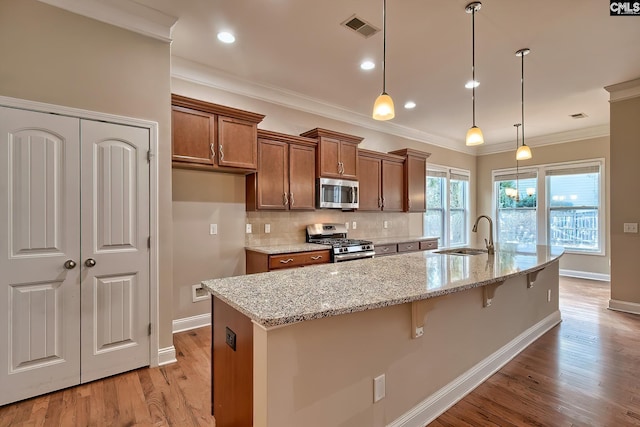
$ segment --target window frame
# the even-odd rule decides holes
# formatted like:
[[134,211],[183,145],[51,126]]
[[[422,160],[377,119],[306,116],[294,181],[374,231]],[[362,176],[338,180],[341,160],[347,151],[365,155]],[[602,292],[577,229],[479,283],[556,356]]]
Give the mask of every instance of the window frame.
[[[584,160],[542,164],[520,168],[520,174],[534,170],[537,174],[537,213],[536,217],[537,239],[537,245],[548,245],[550,240],[550,205],[547,176],[547,170],[576,169],[594,166],[599,166],[598,193],[598,232],[599,250],[579,250],[575,248],[565,248],[565,253],[569,254],[599,256],[606,256],[606,202],[605,188],[606,172],[605,158],[593,158]],[[516,167],[511,168],[492,170],[492,211],[496,219],[498,218],[498,205],[496,177],[516,173]],[[498,242],[498,233],[496,232],[496,242]]]
[[[440,236],[439,245],[443,247],[461,247],[469,244],[470,240],[470,199],[471,177],[470,171],[456,168],[428,163],[426,168],[425,177],[425,181],[428,180],[430,171],[435,173],[444,174],[444,182],[441,189],[442,201],[442,208],[431,209],[432,211],[437,210],[441,211],[443,228],[443,236]],[[451,185],[452,175],[457,177],[459,181],[466,181],[467,183],[463,196],[463,209],[455,208],[456,211],[463,211],[464,225],[463,235],[464,237],[464,242],[452,245],[450,240],[451,232]],[[426,220],[427,213],[430,210],[427,202],[427,204],[423,218],[423,233],[427,233]],[[426,182],[425,191],[428,191],[428,183]],[[425,193],[425,200],[428,201],[428,197]],[[467,180],[459,179],[461,177]]]
[[[540,198],[541,194],[540,189],[540,173],[539,168],[535,167],[525,167],[527,168],[494,170],[492,173],[492,211],[494,212],[495,224],[495,235],[494,237],[497,243],[499,243],[500,228],[500,221],[497,190],[500,182],[513,180],[515,179],[504,179],[508,176],[514,178],[518,175],[523,175],[525,180],[535,178],[530,175],[535,175],[536,183],[536,206],[533,208],[514,208],[509,210],[518,211],[532,210],[535,211],[536,223],[536,246],[541,241],[540,228],[539,226],[540,222]],[[503,179],[495,180],[498,178],[502,178]]]

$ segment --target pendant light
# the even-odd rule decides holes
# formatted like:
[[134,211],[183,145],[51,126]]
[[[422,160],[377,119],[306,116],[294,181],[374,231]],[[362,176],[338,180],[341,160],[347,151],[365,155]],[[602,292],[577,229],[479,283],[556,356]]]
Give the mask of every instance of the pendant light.
[[481,129],[475,125],[475,88],[478,84],[475,79],[475,12],[481,9],[482,4],[479,2],[472,2],[467,5],[465,9],[466,13],[470,13],[472,16],[472,80],[471,84],[472,94],[472,126],[468,131],[466,137],[466,146],[472,146],[479,145],[484,143],[484,138]]
[[392,98],[386,93],[386,70],[385,66],[386,60],[386,0],[383,0],[383,58],[382,62],[383,82],[383,86],[382,93],[377,98],[374,104],[373,111],[373,119],[383,121],[393,119],[395,116],[394,106]]
[[516,52],[516,56],[521,57],[521,112],[522,134],[522,146],[518,147],[516,153],[516,160],[527,160],[532,158],[531,150],[525,143],[525,137],[524,114],[524,57],[530,53],[530,49],[526,48],[522,48]]

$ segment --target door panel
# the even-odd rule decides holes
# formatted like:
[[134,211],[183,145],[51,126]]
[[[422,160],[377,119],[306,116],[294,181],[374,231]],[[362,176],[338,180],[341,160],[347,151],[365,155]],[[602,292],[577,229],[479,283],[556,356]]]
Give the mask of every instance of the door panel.
[[0,365],[0,405],[77,384],[80,378],[78,368],[80,360],[79,336],[80,332],[79,311],[80,292],[78,267],[65,269],[64,261],[80,259],[79,234],[79,123],[77,119],[54,115],[0,107],[0,188],[0,242],[8,242],[0,245]]
[[81,381],[85,382],[144,366],[149,365],[149,251],[146,243],[149,233],[149,168],[147,160],[149,145],[149,131],[145,129],[100,122],[82,121],[82,176],[81,183],[82,205],[82,311],[83,323],[81,336],[82,362]]

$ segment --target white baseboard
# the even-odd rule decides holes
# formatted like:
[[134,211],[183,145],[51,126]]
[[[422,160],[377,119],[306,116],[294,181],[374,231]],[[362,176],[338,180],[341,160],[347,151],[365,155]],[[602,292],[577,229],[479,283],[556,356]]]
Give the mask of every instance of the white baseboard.
[[176,355],[175,347],[173,346],[162,348],[158,350],[158,366],[160,366],[168,364],[177,362]]
[[391,423],[386,427],[422,427],[430,423],[491,376],[542,335],[562,321],[560,311],[556,311],[528,329],[494,353],[420,403],[403,415]]
[[179,319],[173,320],[172,327],[173,333],[181,332],[202,327],[207,326],[211,324],[211,313],[206,313],[204,314],[198,315],[186,318]]
[[624,312],[634,314],[640,314],[640,304],[631,302],[616,300],[610,299],[608,308],[612,310]]
[[562,276],[571,277],[594,280],[601,281],[610,281],[610,274],[597,273],[581,271],[563,269],[559,269],[559,275]]

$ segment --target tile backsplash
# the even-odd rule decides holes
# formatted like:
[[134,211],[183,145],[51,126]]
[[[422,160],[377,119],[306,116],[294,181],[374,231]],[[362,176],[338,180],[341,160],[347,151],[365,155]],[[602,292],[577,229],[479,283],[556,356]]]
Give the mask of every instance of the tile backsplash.
[[[306,237],[305,233],[307,225],[315,223],[349,223],[348,237],[365,239],[415,235],[421,235],[421,227],[415,225],[416,222],[421,223],[422,214],[371,212],[345,212],[327,209],[307,212],[273,212],[259,211],[246,213],[246,223],[252,225],[252,233],[245,234],[245,246],[260,246],[299,243],[304,242]],[[265,224],[269,224],[270,233],[265,233]],[[352,225],[355,220],[357,227],[353,230]],[[383,228],[386,220],[388,228]],[[419,230],[411,230],[412,225]]]

